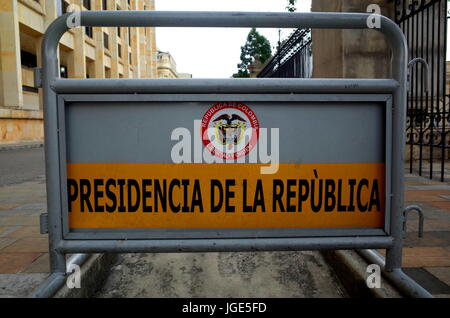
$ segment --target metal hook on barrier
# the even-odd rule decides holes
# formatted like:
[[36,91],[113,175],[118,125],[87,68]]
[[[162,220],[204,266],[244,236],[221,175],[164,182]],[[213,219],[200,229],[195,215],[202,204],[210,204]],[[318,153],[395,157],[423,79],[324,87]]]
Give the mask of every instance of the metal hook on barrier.
[[407,207],[406,207],[403,212],[404,218],[403,228],[404,236],[406,236],[406,227],[407,217],[409,213],[409,212],[413,211],[417,211],[417,212],[419,216],[419,229],[418,236],[419,238],[423,237],[424,219],[424,215],[422,209],[417,205],[411,205]]
[[429,80],[428,82],[429,74],[429,66],[426,60],[422,58],[418,57],[409,61],[408,66],[408,92],[410,89],[410,84],[409,86],[410,80],[410,71],[411,67],[417,63],[421,63],[425,68],[426,72],[425,73],[425,84],[426,82],[425,89],[425,93],[428,93],[429,91]]

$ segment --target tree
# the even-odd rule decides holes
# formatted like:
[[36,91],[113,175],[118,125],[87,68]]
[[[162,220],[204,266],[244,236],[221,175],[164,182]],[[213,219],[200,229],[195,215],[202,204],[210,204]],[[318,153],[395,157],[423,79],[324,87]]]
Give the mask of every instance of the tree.
[[297,0],[288,0],[288,4],[286,8],[289,12],[294,12],[296,11],[296,7],[295,7]]
[[258,58],[261,63],[265,63],[271,56],[271,47],[270,43],[267,38],[257,32],[256,28],[252,28],[248,34],[246,42],[244,46],[241,46],[241,57],[240,55],[241,62],[237,66],[239,71],[232,76],[235,78],[246,78],[250,77],[249,66]]

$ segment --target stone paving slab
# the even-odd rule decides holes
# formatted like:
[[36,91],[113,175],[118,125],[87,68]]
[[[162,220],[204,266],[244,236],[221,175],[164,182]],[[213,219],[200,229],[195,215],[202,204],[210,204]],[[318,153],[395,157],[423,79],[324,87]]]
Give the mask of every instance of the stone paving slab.
[[14,243],[14,242],[18,240],[17,238],[3,238],[1,239],[0,240],[0,249],[6,248],[7,247]]
[[450,236],[448,231],[427,231],[423,237],[418,237],[418,232],[411,232],[413,231],[407,233],[405,241],[404,247],[446,247],[450,246]]
[[16,230],[21,228],[21,226],[0,226],[0,238],[1,238],[8,235],[10,233],[16,231]]
[[408,190],[405,194],[405,201],[423,202],[427,202],[432,201],[432,202],[439,201],[448,202],[447,198],[440,196],[446,194],[450,194],[450,191],[440,190]]
[[412,211],[408,216],[406,227],[406,234],[403,251],[403,265],[405,272],[409,275],[436,297],[450,298],[450,185],[423,177],[408,174],[405,176],[406,182],[405,201],[405,205],[416,204],[422,208],[425,217],[424,234],[422,238],[418,238],[418,215]]
[[31,253],[33,252],[44,253],[48,252],[48,238],[21,238],[1,250],[0,251],[2,253]]
[[3,251],[0,255],[0,273],[17,274],[23,270],[38,258],[42,253],[35,252],[23,253],[16,253],[12,252],[8,253],[3,253]]
[[50,271],[49,254],[47,253],[42,253],[42,255],[40,256],[30,264],[24,268],[22,272],[25,273],[47,273]]
[[[439,209],[444,210],[447,212],[449,212],[450,210],[450,200],[446,200],[445,202],[441,202],[433,201],[435,202],[430,202],[431,205]],[[450,216],[450,213],[449,214]]]
[[0,202],[0,211],[10,210],[15,208],[21,205],[20,203],[16,203],[10,202],[9,203],[5,202]]
[[432,294],[436,295],[440,295],[440,297],[444,297],[446,294],[450,294],[450,286],[431,273],[425,268],[419,268],[405,268],[404,271],[406,274],[419,280],[422,282],[421,285]]
[[[438,231],[450,231],[450,220],[442,220],[436,219],[434,220],[425,214],[425,219],[424,230],[425,232]],[[418,231],[418,223],[417,221],[413,221],[413,217],[411,213],[412,217],[408,217],[408,220],[406,228],[408,233],[409,232]]]
[[450,267],[426,267],[425,269],[439,279],[446,284],[450,286]]
[[39,223],[39,215],[12,215],[10,216],[0,216],[0,222],[3,226],[7,225],[12,226],[34,226]]
[[47,235],[40,234],[39,223],[39,214],[46,212],[46,202],[45,181],[42,176],[34,180],[22,183],[0,187],[0,297],[28,297],[45,279],[49,274],[48,240]]
[[45,279],[48,275],[48,273],[30,273],[25,275],[9,274],[0,274],[0,298],[18,298],[16,297],[24,298],[29,296]]
[[441,267],[446,266],[450,267],[450,249],[441,247],[415,247],[411,248],[403,248],[403,267]]

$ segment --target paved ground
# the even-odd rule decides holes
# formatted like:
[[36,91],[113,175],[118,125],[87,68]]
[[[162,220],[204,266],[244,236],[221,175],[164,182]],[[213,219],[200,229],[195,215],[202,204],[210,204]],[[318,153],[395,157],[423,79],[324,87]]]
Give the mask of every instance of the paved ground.
[[[223,253],[201,254],[166,254],[162,256],[155,254],[123,254],[113,268],[110,277],[98,297],[120,296],[139,297],[197,296],[300,297],[343,297],[343,293],[320,255],[314,252],[285,253]],[[45,184],[43,175],[42,148],[30,150],[0,151],[0,162],[10,166],[1,170],[2,180],[10,180],[0,186],[0,297],[26,297],[48,276],[48,247],[47,236],[39,234],[39,214],[46,210]],[[450,297],[450,185],[407,174],[406,201],[418,204],[424,209],[426,219],[424,238],[417,238],[417,216],[412,212],[408,219],[404,255],[404,270],[437,297]]]
[[[162,296],[199,297],[339,297],[343,295],[335,281],[322,278],[330,272],[318,253],[312,252],[300,253],[235,253],[162,255],[154,254],[124,254],[120,256],[112,270],[109,278],[97,297],[154,297]],[[425,217],[424,234],[422,238],[418,238],[418,216],[413,212],[408,215],[407,230],[403,252],[403,270],[412,277],[436,297],[450,297],[450,184],[431,180],[407,173],[405,178],[406,184],[405,205],[416,204],[422,207]],[[320,264],[323,266],[314,268],[312,264]],[[338,288],[334,293],[329,290],[334,288]]]
[[48,259],[48,246],[47,235],[39,235],[39,215],[46,210],[45,183],[43,177],[18,184],[0,187],[0,297],[25,297],[30,293],[45,279],[49,270]]
[[44,148],[33,148],[31,149],[21,149],[0,151],[0,186],[11,184],[15,184],[36,178],[38,176],[45,175],[44,154]]
[[[436,181],[440,179],[440,175],[435,174],[433,180],[429,179],[430,166],[424,162],[422,172],[423,176],[421,177],[416,174],[410,174],[408,170],[405,176],[406,187],[405,200],[405,206],[412,204],[419,205],[423,210],[425,218],[424,229],[424,234],[422,238],[418,238],[418,216],[416,212],[411,212],[408,217],[406,227],[407,232],[404,243],[403,254],[403,270],[436,297],[450,297],[450,183]],[[446,180],[450,178],[450,163],[447,162],[446,176]],[[440,171],[440,166],[435,163],[433,171]],[[380,251],[383,255],[385,251]]]
[[46,198],[44,172],[44,155],[43,148],[6,150],[0,152],[0,297],[27,297],[48,275],[49,268],[47,236],[39,234],[39,215],[46,210]]
[[[411,212],[408,217],[407,224],[407,232],[403,252],[403,263],[404,271],[412,277],[436,297],[450,297],[450,184],[436,181],[410,174],[406,174],[406,184],[405,205],[416,204],[422,208],[425,216],[424,233],[422,238],[418,238],[418,217],[415,212]],[[450,170],[447,174],[450,175]]]

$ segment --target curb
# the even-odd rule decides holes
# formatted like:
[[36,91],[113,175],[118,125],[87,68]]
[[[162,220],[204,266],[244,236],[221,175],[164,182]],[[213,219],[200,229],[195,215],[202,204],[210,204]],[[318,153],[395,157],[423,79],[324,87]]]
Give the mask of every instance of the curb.
[[368,288],[366,282],[368,274],[366,270],[369,263],[357,253],[353,250],[327,250],[321,252],[329,266],[333,269],[336,275],[348,294],[352,298],[404,298],[402,294],[387,280],[381,275],[381,288]]
[[24,149],[40,148],[44,146],[43,142],[25,142],[23,143],[5,144],[1,144],[0,142],[0,152],[3,151],[13,150]]
[[81,288],[68,288],[65,283],[55,294],[52,298],[87,298],[92,297],[107,277],[109,273],[109,268],[116,258],[116,254],[107,253],[103,254],[92,254],[81,267],[80,277],[81,283]]

